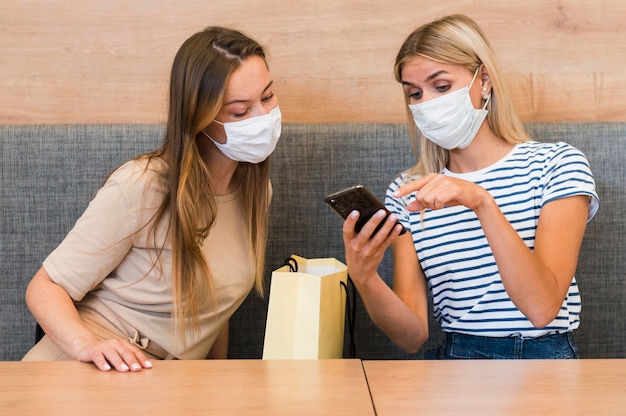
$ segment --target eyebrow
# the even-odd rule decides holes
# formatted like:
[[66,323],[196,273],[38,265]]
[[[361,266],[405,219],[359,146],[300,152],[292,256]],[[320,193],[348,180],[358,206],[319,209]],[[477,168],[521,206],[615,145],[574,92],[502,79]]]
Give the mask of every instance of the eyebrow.
[[[444,70],[439,70],[441,71],[437,71],[430,75],[425,79],[425,82],[428,82],[434,79],[443,74],[447,74],[448,72]],[[415,85],[407,81],[402,81],[402,84],[408,86],[413,86]]]
[[[245,103],[250,101],[251,100],[241,99],[234,99],[223,104],[224,106],[237,103]],[[266,92],[273,84],[274,81],[273,80],[269,82],[262,92],[262,94]]]

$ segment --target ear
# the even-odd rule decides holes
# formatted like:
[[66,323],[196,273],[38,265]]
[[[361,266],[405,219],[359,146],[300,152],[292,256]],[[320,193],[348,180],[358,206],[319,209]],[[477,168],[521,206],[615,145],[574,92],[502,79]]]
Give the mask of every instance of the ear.
[[480,69],[481,89],[482,97],[485,101],[490,94],[491,96],[492,84],[491,79],[489,73],[484,64],[482,64]]

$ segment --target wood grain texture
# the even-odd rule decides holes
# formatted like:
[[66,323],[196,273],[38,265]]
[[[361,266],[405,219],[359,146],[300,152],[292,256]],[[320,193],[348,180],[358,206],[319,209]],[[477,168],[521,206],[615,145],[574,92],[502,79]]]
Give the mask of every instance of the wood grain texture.
[[92,416],[131,415],[303,415],[345,415],[364,416],[375,415],[361,360],[182,360],[178,361],[154,361],[154,368],[135,373],[101,372],[94,365],[72,361],[40,362],[0,362],[0,409],[3,415],[88,415]]
[[626,374],[626,360],[455,360],[367,361],[363,363],[377,416],[397,416],[421,414],[454,415],[525,415],[623,415],[626,404],[626,388],[624,381]]
[[167,0],[156,2],[145,0],[63,0],[3,0],[0,17],[0,123],[126,123],[159,122],[165,119],[168,78],[173,56],[185,38],[208,25],[224,25],[241,29],[269,48],[270,63],[285,122],[402,122],[405,118],[401,87],[393,80],[392,66],[398,47],[414,27],[440,16],[456,12],[469,14],[481,25],[494,45],[515,97],[516,106],[524,121],[626,121],[626,24],[626,5],[620,0],[520,0],[515,2],[447,0],[436,3],[419,0],[374,1],[298,0]]

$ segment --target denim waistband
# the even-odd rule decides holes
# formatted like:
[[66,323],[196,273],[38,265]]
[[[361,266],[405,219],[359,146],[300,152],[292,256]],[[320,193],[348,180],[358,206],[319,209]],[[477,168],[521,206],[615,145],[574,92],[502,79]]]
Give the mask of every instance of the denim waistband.
[[[518,336],[508,337],[489,337],[470,335],[453,332],[448,332],[442,345],[437,352],[438,358],[443,359],[465,358],[470,359],[547,359],[578,358],[577,352],[572,332],[553,334],[532,338]],[[431,352],[428,358],[434,358]]]
[[549,333],[536,337],[531,337],[519,335],[514,335],[503,337],[491,337],[475,335],[466,334],[457,332],[446,332],[446,339],[450,336],[460,339],[472,339],[477,340],[481,339],[488,340],[499,340],[496,342],[512,342],[518,340],[526,343],[541,342],[548,339],[558,339],[563,338],[568,336],[568,334],[572,334],[571,332],[555,333]]

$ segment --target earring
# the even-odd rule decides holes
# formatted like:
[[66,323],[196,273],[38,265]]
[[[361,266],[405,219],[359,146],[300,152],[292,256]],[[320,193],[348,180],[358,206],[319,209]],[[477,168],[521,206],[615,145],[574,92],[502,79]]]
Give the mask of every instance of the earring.
[[490,96],[490,93],[487,93],[487,87],[484,87],[482,88],[483,94],[482,96],[483,100],[487,100]]

